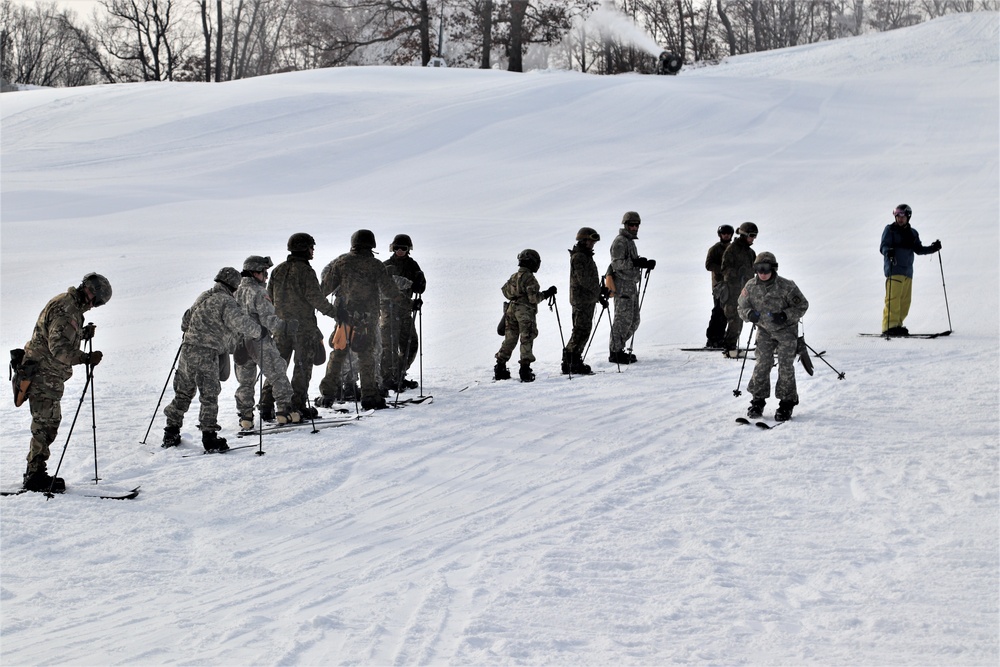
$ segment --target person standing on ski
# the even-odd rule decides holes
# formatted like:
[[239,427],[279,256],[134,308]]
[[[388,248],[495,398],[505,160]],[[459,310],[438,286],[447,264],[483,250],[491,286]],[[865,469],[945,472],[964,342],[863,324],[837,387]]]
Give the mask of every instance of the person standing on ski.
[[886,226],[881,237],[880,251],[884,258],[884,274],[886,278],[886,294],[882,322],[882,335],[893,337],[909,335],[908,329],[902,325],[907,315],[911,304],[912,283],[914,256],[932,254],[941,250],[941,242],[937,239],[929,246],[922,246],[918,232],[909,225],[913,210],[907,204],[900,204],[893,210],[894,222]]
[[268,271],[273,265],[270,257],[250,256],[244,261],[241,281],[234,295],[244,313],[268,331],[255,343],[240,342],[234,355],[235,372],[239,385],[235,395],[241,428],[248,430],[254,426],[253,409],[256,383],[259,367],[272,391],[277,407],[276,420],[281,424],[301,421],[301,414],[291,409],[292,391],[287,375],[287,362],[280,354],[272,336],[279,334],[294,336],[299,324],[296,320],[283,320],[278,318],[265,286],[267,281]]
[[504,339],[499,350],[495,355],[494,380],[509,380],[511,375],[506,365],[513,353],[515,345],[520,341],[519,375],[521,382],[532,382],[536,378],[530,366],[535,360],[533,353],[533,342],[538,334],[536,320],[538,303],[555,295],[558,291],[554,285],[542,292],[534,274],[539,270],[541,261],[539,253],[532,249],[524,249],[517,256],[519,269],[511,275],[501,289],[503,295],[508,301],[504,318]]
[[238,342],[245,338],[257,340],[268,331],[244,312],[233,296],[240,284],[241,274],[233,267],[224,267],[216,274],[214,286],[200,295],[182,317],[181,328],[184,334],[173,384],[174,398],[164,411],[167,420],[162,447],[172,447],[181,444],[180,430],[185,416],[197,392],[200,405],[198,429],[202,432],[202,444],[206,451],[225,451],[229,448],[226,440],[217,436],[221,428],[218,422],[218,398],[221,391],[221,380],[228,376],[228,355],[235,351]]
[[709,324],[706,330],[706,348],[725,348],[725,340],[727,321],[720,296],[724,282],[724,278],[722,270],[722,260],[724,252],[729,246],[734,233],[734,228],[729,224],[719,226],[717,232],[719,241],[708,249],[705,265],[706,270],[711,271],[711,277],[713,304]]
[[23,489],[30,491],[65,491],[64,479],[50,477],[47,472],[47,461],[50,455],[49,445],[55,441],[61,421],[61,401],[66,381],[72,377],[73,366],[82,364],[88,366],[88,372],[102,361],[103,355],[101,351],[85,352],[80,349],[82,342],[92,339],[96,328],[93,324],[84,326],[84,313],[108,302],[112,295],[111,285],[105,277],[96,273],[88,273],[77,288],[72,287],[49,301],[40,314],[17,368],[18,401],[28,400],[32,422],[27,465],[23,478]]
[[743,222],[737,230],[737,238],[723,251],[721,268],[723,284],[720,290],[720,298],[727,321],[727,326],[723,343],[725,355],[732,358],[739,358],[739,339],[744,325],[738,311],[738,300],[747,281],[754,277],[753,266],[756,254],[751,248],[758,234],[758,226],[752,222]]
[[408,294],[415,294],[409,308],[401,308],[390,299],[383,299],[380,326],[382,346],[382,359],[381,363],[382,387],[388,391],[401,391],[417,388],[416,381],[406,379],[406,373],[416,358],[419,342],[413,314],[422,308],[422,295],[426,288],[426,279],[418,264],[410,255],[413,245],[409,235],[397,234],[390,245],[392,255],[383,263],[397,283],[410,284],[400,289]]
[[624,349],[640,324],[640,304],[639,289],[643,269],[650,271],[655,268],[656,261],[639,256],[635,243],[641,221],[639,214],[633,211],[628,211],[623,216],[622,227],[610,246],[611,264],[610,268],[613,277],[615,305],[613,321],[609,344],[609,363],[627,364],[637,362],[635,355]]
[[576,235],[576,244],[570,251],[570,302],[572,309],[572,333],[564,351],[561,370],[563,374],[593,374],[590,366],[584,363],[582,357],[592,329],[595,306],[599,301],[606,310],[608,306],[608,288],[603,285],[594,257],[595,243],[601,239],[599,233],[591,227],[582,227]]
[[[303,420],[318,417],[318,410],[307,405],[313,366],[326,362],[326,351],[322,334],[317,323],[316,310],[330,318],[335,318],[335,307],[326,300],[310,262],[314,257],[315,239],[308,233],[295,233],[288,238],[287,247],[289,252],[286,261],[276,266],[271,273],[267,289],[278,317],[283,320],[296,320],[299,326],[295,332],[275,332],[274,340],[281,356],[288,362],[294,357],[291,381],[292,393],[291,410],[300,414]],[[265,382],[260,403],[261,416],[266,422],[275,420],[273,388]]]
[[767,398],[771,395],[770,374],[777,353],[778,371],[775,394],[780,404],[774,415],[777,422],[791,419],[793,409],[798,403],[794,366],[798,345],[798,323],[808,309],[808,302],[795,283],[777,274],[778,263],[771,252],[763,252],[757,255],[753,267],[755,276],[746,283],[738,298],[738,312],[742,320],[757,324],[756,361],[747,389],[753,397],[747,414],[751,419],[761,417]]
[[387,407],[379,387],[377,370],[378,362],[377,336],[381,296],[389,299],[396,308],[404,309],[410,306],[409,300],[396,286],[390,277],[384,264],[374,257],[375,237],[371,230],[361,229],[351,236],[351,249],[328,264],[322,271],[321,291],[325,296],[336,292],[341,304],[337,314],[338,332],[342,331],[346,345],[342,348],[335,345],[328,362],[324,379],[320,382],[321,404],[332,404],[335,395],[342,382],[342,368],[351,350],[358,354],[361,389],[361,406],[365,409],[381,409]]

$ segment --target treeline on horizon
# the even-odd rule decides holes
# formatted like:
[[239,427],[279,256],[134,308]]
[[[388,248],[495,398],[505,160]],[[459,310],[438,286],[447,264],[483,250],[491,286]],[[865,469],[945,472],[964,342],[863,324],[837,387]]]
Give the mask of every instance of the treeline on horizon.
[[727,56],[762,51],[906,27],[950,13],[1000,10],[1000,0],[616,0],[245,0],[102,0],[90,16],[82,18],[52,1],[36,0],[32,5],[3,0],[0,6],[0,76],[4,83],[56,87],[144,81],[225,81],[296,70],[362,65],[437,66],[525,71],[552,68],[603,74],[656,72],[657,56],[649,46],[650,38],[663,49],[682,56],[687,65],[716,62]]

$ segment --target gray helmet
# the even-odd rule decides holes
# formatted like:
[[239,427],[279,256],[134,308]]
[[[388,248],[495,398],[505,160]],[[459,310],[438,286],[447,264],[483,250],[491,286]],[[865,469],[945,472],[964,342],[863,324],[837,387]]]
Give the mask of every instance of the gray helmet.
[[581,241],[590,240],[595,242],[600,241],[600,235],[595,229],[588,227],[582,227],[578,232],[576,236],[576,241]]
[[739,226],[738,231],[740,235],[758,235],[758,228],[756,224],[748,221],[743,223]]
[[306,251],[316,246],[314,238],[309,233],[295,233],[289,237],[287,244],[287,248],[289,252],[299,252]]
[[730,235],[734,234],[734,228],[730,225],[726,224],[718,227],[717,232],[719,236],[726,234]]
[[622,221],[622,225],[624,226],[629,223],[641,223],[641,219],[638,213],[634,211],[627,211],[623,216]]
[[403,234],[397,234],[394,238],[390,246],[391,250],[395,251],[396,248],[405,247],[408,251],[413,249],[413,244],[409,235]]
[[254,255],[247,257],[243,264],[243,270],[253,272],[262,272],[266,271],[272,267],[273,263],[270,257],[263,257]]
[[898,205],[893,211],[894,217],[901,214],[906,216],[908,219],[912,217],[912,209],[908,204],[903,203]]
[[757,254],[753,264],[754,273],[761,272],[770,273],[774,271],[778,268],[778,264],[773,253],[765,251]]
[[374,234],[370,230],[364,229],[359,229],[351,236],[351,250],[355,249],[366,248],[370,250],[376,248],[376,242]]
[[106,304],[110,299],[112,295],[112,288],[109,281],[102,275],[94,272],[86,274],[81,283],[81,288],[87,288],[93,296],[92,305],[96,307]]
[[239,286],[241,278],[239,271],[232,267],[227,266],[220,269],[215,278],[215,282],[223,284],[228,287],[234,292]]
[[525,249],[520,252],[517,257],[519,265],[520,266],[527,268],[533,272],[537,272],[540,267],[541,259],[539,253],[532,249]]

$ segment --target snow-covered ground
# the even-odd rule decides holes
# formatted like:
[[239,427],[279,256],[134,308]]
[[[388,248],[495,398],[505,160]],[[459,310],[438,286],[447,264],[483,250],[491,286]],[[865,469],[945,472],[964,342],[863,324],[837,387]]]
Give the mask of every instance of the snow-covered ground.
[[[25,92],[2,96],[2,344],[22,347],[44,302],[93,270],[109,276],[115,298],[91,314],[105,358],[95,378],[99,488],[143,487],[138,500],[120,502],[27,494],[1,500],[0,660],[4,665],[637,664],[996,664],[998,660],[998,490],[1000,115],[997,14],[959,14],[905,30],[745,57],[671,78],[378,67],[301,72],[222,84],[142,84]],[[429,282],[423,315],[423,382],[435,403],[382,413],[344,428],[265,439],[266,455],[197,456],[196,412],[189,413],[182,450],[161,450],[162,415],[140,445],[180,341],[179,317],[220,268],[259,253],[283,260],[287,236],[303,230],[317,237],[316,271],[343,251],[359,227],[375,231],[383,259],[393,234],[409,233]],[[540,309],[536,383],[490,381],[503,284],[525,246],[541,252],[540,283],[557,285],[564,334],[569,336],[568,249],[580,225],[598,228],[601,267],[624,210],[641,212],[640,253],[656,259],[635,341],[639,363],[620,372],[606,361],[606,317],[588,358],[599,374],[570,380],[558,374],[560,339],[555,313]],[[719,224],[758,223],[757,251],[770,250],[811,301],[804,334],[846,378],[817,361],[813,378],[798,370],[801,402],[791,423],[769,432],[733,424],[749,396],[734,397],[740,363],[679,348],[702,345],[711,304],[704,257]],[[879,235],[899,202],[909,203],[923,241],[942,240],[943,255],[917,258],[910,331],[955,331],[948,339],[883,341],[855,335],[879,330],[883,289]],[[7,400],[0,405],[2,483],[18,485],[29,440],[29,413]],[[87,399],[59,473],[77,490],[93,490],[94,433]],[[56,464],[85,383],[80,371],[67,385]],[[231,379],[222,390],[224,436],[237,428]]]

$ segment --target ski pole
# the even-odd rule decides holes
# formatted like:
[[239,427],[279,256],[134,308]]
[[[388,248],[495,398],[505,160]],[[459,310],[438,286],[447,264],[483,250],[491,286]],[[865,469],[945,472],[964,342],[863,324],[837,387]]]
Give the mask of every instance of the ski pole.
[[160,405],[165,394],[165,392],[175,368],[182,348],[179,346],[166,380],[163,387],[152,418],[150,424],[144,437],[140,444],[145,444],[152,426],[158,413]]
[[814,357],[820,359],[828,366],[837,374],[839,380],[843,380],[846,374],[838,371],[827,361],[825,357],[825,353],[821,354],[816,352],[808,343],[805,343],[806,347],[812,352]]
[[[550,311],[554,310],[557,319],[557,323],[559,330],[564,357],[566,352],[566,346],[557,304],[554,293],[548,300]],[[569,379],[572,379],[571,366],[568,375]]]
[[594,326],[591,336],[581,360],[585,360],[586,358],[593,340],[596,334],[597,329],[602,318],[604,313],[608,311],[608,307],[602,305],[602,309]]
[[423,350],[422,343],[423,339],[422,330],[422,308],[417,312],[419,325],[418,343],[419,357],[420,394],[420,398],[424,396],[423,391],[423,366],[422,362],[423,356]]
[[950,316],[950,309],[948,304],[948,300],[943,269],[943,262],[941,258],[941,252],[939,249],[938,253],[939,263],[941,273],[942,281],[942,285],[944,292],[944,298],[946,307],[946,311],[948,319],[948,331],[951,332],[952,330],[952,324]]
[[[749,349],[753,339],[753,335],[755,328],[755,323],[752,323],[751,329],[747,345],[747,351],[744,355],[744,357],[738,382],[737,387],[733,392],[734,397],[738,397],[742,395],[742,392],[739,388],[742,382],[742,378],[747,360]],[[738,338],[737,340],[737,353],[738,351]]]
[[[637,312],[637,315],[641,314],[641,310],[651,274],[651,269],[646,269],[645,281],[640,300]],[[633,350],[634,338],[637,331],[633,331],[633,334],[629,342],[628,352],[631,356]]]
[[[98,465],[97,434],[96,419],[96,413],[94,392],[93,367],[88,364],[88,372],[91,378],[90,389],[91,401],[92,421],[92,425],[94,448],[95,484],[99,484]],[[92,336],[88,341],[88,353],[92,355],[93,351],[92,340]]]
[[[346,336],[345,350],[348,358],[348,363],[351,375],[352,384],[354,383],[356,376],[353,364],[352,351],[352,340],[354,336],[355,330],[354,326],[351,326]],[[360,413],[357,392],[354,392],[354,398],[356,413],[356,417]]]
[[70,440],[83,403],[91,384],[92,376],[89,364],[85,385],[82,393],[72,422],[58,463],[49,488],[45,495],[49,498],[53,497],[53,489]]
[[390,351],[389,355],[393,363],[393,369],[395,389],[394,407],[398,407],[399,396],[403,373],[403,366],[399,352],[401,345],[401,326],[397,326],[396,316],[394,310],[394,305],[390,300],[389,304],[390,344],[389,342]]
[[[259,340],[259,355],[258,360],[260,364],[259,381],[259,387],[260,395],[263,396],[263,384],[264,380],[263,361],[263,334]],[[265,454],[262,448],[263,436],[263,418],[260,410],[258,408],[259,434],[259,448],[257,454],[259,457]]]

